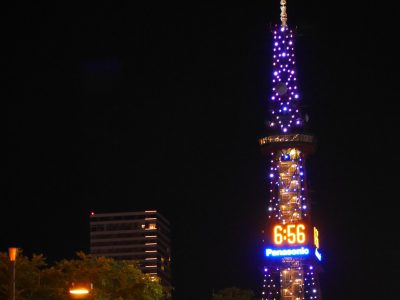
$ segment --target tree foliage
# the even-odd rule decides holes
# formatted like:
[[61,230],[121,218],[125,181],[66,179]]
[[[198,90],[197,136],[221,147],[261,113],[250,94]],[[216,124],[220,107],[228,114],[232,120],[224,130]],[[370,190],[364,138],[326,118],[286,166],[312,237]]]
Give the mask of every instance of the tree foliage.
[[[93,287],[91,299],[96,300],[156,300],[165,299],[168,295],[168,290],[153,278],[141,272],[136,263],[132,261],[115,260],[111,258],[101,257],[95,257],[79,252],[76,259],[65,259],[58,262],[52,266],[48,266],[43,255],[33,255],[31,259],[19,253],[16,264],[16,300],[63,300],[70,299],[68,292],[69,287],[74,283],[91,283]],[[0,253],[0,299],[7,299],[10,291],[10,264],[7,253]]]
[[249,290],[240,289],[235,287],[228,287],[230,288],[225,288],[220,290],[212,295],[212,300],[255,300],[255,299],[253,291]]
[[[21,300],[31,300],[36,299],[35,296],[39,291],[41,276],[41,271],[46,265],[43,255],[33,255],[31,259],[21,254],[18,257],[18,262],[16,265],[16,299]],[[0,253],[0,299],[7,299],[10,294],[10,279],[11,271],[8,253]]]

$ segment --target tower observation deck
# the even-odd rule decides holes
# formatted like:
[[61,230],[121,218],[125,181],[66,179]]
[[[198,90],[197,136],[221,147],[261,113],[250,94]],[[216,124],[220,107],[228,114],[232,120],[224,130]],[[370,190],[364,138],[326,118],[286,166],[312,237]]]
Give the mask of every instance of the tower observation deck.
[[263,237],[264,251],[263,281],[262,300],[284,300],[321,299],[318,277],[322,257],[319,243],[318,230],[314,225],[311,218],[310,203],[307,190],[305,159],[315,151],[315,137],[308,132],[306,120],[301,109],[301,96],[297,83],[297,77],[295,57],[295,32],[287,25],[286,0],[281,0],[281,23],[273,28],[272,92],[269,98],[268,135],[258,140],[269,163],[268,181],[269,191],[269,198],[267,206],[268,215]]

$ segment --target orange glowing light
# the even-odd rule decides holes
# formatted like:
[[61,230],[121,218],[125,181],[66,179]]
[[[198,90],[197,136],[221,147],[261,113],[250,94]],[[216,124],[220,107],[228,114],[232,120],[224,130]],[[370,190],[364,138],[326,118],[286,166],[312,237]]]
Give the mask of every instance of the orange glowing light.
[[305,232],[306,228],[304,224],[300,223],[299,224],[295,224],[279,225],[275,225],[273,228],[273,241],[276,245],[280,245],[284,243],[284,241],[288,243],[289,244],[304,244],[306,241],[306,234]]
[[273,230],[273,233],[274,243],[279,245],[282,244],[283,240],[283,235],[279,232],[282,232],[282,226],[278,225],[276,225]]
[[89,294],[89,290],[85,288],[73,288],[75,289],[70,289],[70,294],[77,295],[85,295]]
[[318,247],[319,249],[319,236],[318,231],[316,227],[314,227],[314,243],[317,249]]
[[72,285],[69,289],[69,297],[73,299],[84,299],[89,298],[93,288],[92,284],[86,283],[80,283],[78,284],[72,283]]
[[9,248],[9,258],[11,262],[12,260],[12,262],[16,261],[17,254],[18,250],[18,248]]

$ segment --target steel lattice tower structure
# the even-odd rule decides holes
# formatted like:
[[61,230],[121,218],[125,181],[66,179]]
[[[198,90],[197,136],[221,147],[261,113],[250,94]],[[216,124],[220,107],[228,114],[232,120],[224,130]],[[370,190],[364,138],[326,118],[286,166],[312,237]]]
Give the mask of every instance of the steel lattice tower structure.
[[269,186],[268,218],[266,224],[263,241],[264,247],[264,258],[262,300],[282,299],[286,300],[315,299],[321,299],[321,295],[318,281],[318,273],[320,269],[321,253],[319,247],[318,230],[312,223],[310,211],[310,203],[307,192],[305,161],[308,155],[315,151],[315,137],[307,132],[305,119],[301,110],[301,98],[297,83],[295,55],[295,32],[287,25],[286,0],[281,0],[281,24],[273,27],[273,42],[272,91],[269,101],[270,111],[267,124],[269,135],[259,140],[261,147],[269,162],[268,182]]

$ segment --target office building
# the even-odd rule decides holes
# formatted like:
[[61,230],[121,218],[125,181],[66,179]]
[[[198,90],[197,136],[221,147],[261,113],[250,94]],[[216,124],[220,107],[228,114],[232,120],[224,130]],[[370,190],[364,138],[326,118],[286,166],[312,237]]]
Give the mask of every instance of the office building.
[[92,255],[110,257],[116,259],[133,260],[137,262],[141,270],[147,274],[158,276],[163,284],[170,285],[170,250],[170,232],[168,220],[155,210],[147,210],[149,211],[106,213],[91,213],[90,218],[90,252]]

